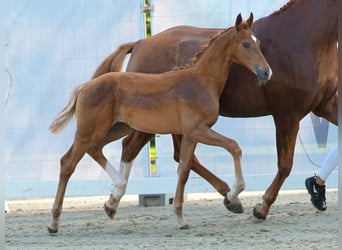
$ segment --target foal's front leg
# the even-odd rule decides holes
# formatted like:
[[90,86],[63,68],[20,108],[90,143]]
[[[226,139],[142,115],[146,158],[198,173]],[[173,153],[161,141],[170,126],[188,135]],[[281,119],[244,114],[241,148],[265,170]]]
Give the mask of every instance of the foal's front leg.
[[191,169],[191,164],[192,158],[196,145],[197,144],[183,137],[180,150],[180,158],[178,172],[178,181],[175,195],[174,206],[174,211],[176,215],[179,229],[189,229],[190,227],[183,215],[184,190],[184,188],[189,176],[189,173]]
[[[216,190],[218,192],[223,196],[226,197],[227,193],[231,190],[228,184],[215,175],[199,162],[199,161],[194,154],[193,156],[191,170],[192,170],[202,177],[213,186]],[[174,160],[179,163],[179,158],[180,146],[182,138],[182,136],[180,135],[172,135],[173,142],[174,148]]]
[[235,213],[242,213],[243,209],[242,205],[238,196],[245,188],[245,182],[243,177],[241,165],[241,161],[242,151],[237,142],[218,133],[208,127],[204,126],[201,126],[194,130],[192,134],[194,140],[209,145],[217,146],[221,147],[225,149],[232,155],[234,162],[235,178],[236,180],[234,184],[232,189],[226,195],[224,202],[225,206],[231,211]]

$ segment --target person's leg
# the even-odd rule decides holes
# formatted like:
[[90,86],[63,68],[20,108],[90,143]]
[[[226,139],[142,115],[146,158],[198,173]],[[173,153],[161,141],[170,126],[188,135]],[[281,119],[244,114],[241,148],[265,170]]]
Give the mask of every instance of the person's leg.
[[325,183],[329,176],[336,167],[337,166],[338,158],[338,146],[336,146],[331,150],[330,150],[323,163],[319,173],[316,180],[317,184],[321,185],[321,186],[325,185]]
[[310,177],[305,180],[305,184],[309,194],[311,195],[311,201],[314,207],[318,209],[318,210],[325,211],[327,207],[326,205],[325,190],[325,183],[327,179],[331,173],[335,168],[337,166],[338,156],[338,146],[336,146],[329,152],[324,161],[318,176],[314,176]]

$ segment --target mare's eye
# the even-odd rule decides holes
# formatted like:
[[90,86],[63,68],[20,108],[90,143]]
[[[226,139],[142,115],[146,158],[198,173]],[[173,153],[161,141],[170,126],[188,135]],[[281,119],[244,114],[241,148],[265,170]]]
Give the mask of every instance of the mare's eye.
[[242,45],[244,48],[249,48],[250,46],[251,45],[247,42],[243,42]]

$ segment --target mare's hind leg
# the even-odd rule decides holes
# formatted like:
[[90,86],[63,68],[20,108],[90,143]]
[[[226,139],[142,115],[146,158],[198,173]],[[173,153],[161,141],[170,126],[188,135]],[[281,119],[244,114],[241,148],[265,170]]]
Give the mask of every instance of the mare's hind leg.
[[75,169],[77,164],[84,155],[87,149],[87,145],[80,143],[75,142],[74,143],[64,156],[61,158],[60,165],[61,163],[60,170],[60,174],[58,187],[54,202],[52,209],[52,222],[48,229],[49,233],[54,234],[52,233],[57,233],[59,226],[59,218],[62,211],[62,207],[67,184],[71,176]]

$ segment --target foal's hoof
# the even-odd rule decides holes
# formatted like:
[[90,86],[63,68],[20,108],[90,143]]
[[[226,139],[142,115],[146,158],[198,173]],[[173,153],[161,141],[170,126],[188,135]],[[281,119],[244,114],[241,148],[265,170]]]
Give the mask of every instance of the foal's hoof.
[[104,207],[104,209],[106,213],[109,217],[110,219],[114,219],[116,212],[116,210],[107,206],[105,202]]
[[50,227],[48,227],[48,231],[50,235],[55,235],[58,231],[58,229],[53,229]]
[[241,200],[238,200],[234,202],[229,201],[227,197],[225,197],[224,200],[224,204],[226,208],[230,211],[234,213],[243,213],[244,210],[242,205],[240,201]]
[[265,214],[261,212],[261,208],[260,206],[262,205],[256,205],[258,206],[254,207],[253,212],[253,214],[256,219],[264,221],[266,218],[266,214]]
[[179,229],[183,230],[187,230],[190,229],[190,225],[189,224],[185,224],[185,225],[179,227]]

